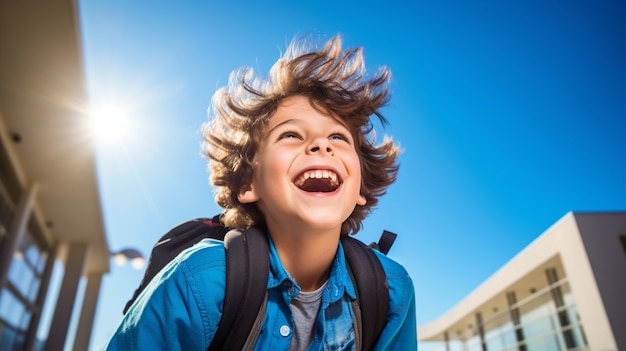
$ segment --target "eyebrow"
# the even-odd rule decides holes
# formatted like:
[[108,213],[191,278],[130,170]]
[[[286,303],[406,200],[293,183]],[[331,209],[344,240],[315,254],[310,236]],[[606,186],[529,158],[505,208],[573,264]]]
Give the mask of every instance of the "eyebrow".
[[285,120],[268,130],[266,135],[268,135],[269,136],[273,131],[286,124],[292,123],[296,121],[296,119],[295,118],[292,118]]

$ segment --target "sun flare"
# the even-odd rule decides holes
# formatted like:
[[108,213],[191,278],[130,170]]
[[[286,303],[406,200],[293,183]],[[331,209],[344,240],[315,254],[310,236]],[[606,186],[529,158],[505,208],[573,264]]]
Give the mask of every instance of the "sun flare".
[[97,141],[108,144],[120,143],[127,139],[132,129],[132,124],[129,115],[128,110],[120,106],[111,104],[107,104],[92,109],[91,118],[91,128],[93,135]]

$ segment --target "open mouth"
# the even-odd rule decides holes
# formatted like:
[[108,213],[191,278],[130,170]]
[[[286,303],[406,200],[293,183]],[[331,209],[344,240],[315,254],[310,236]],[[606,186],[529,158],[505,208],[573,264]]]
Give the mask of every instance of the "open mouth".
[[302,190],[308,192],[334,192],[341,184],[341,180],[335,172],[331,170],[308,170],[299,175],[294,182],[295,185]]

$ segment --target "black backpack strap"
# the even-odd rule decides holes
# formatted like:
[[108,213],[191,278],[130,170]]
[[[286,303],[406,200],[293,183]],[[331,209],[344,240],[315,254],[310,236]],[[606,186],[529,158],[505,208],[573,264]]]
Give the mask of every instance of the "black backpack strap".
[[387,318],[389,306],[389,295],[386,275],[378,258],[371,248],[360,241],[345,234],[341,239],[348,266],[356,286],[357,294],[359,305],[365,307],[360,309],[362,330],[360,334],[362,336],[361,345],[361,350],[372,350],[387,322]]
[[226,254],[226,288],[222,316],[216,333],[208,350],[241,350],[253,327],[260,308],[264,303],[267,286],[267,282],[269,271],[269,246],[266,234],[260,229],[253,227],[243,232],[233,230],[227,233],[224,239]]
[[246,342],[243,347],[241,351],[249,351],[254,350],[258,338],[264,322],[267,309],[268,292],[266,291],[263,303],[257,314],[257,316],[251,331],[247,338]]
[[386,255],[387,255],[397,236],[398,235],[394,233],[386,230],[384,230],[378,242],[379,243],[373,242],[369,245],[369,246],[378,250],[382,253]]

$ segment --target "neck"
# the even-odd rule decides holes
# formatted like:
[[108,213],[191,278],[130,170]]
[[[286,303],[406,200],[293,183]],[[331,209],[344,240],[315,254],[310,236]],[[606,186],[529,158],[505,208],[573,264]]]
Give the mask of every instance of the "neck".
[[296,281],[303,291],[314,291],[323,285],[328,279],[331,267],[335,258],[340,234],[340,230],[287,230],[276,227],[268,226],[273,241],[283,266]]

